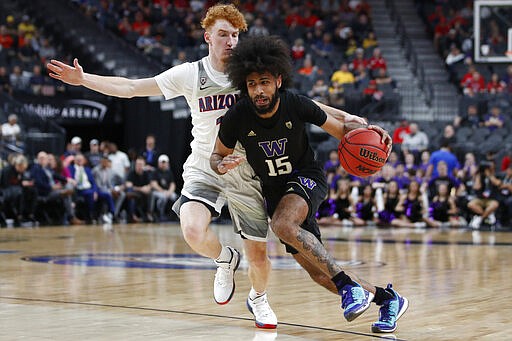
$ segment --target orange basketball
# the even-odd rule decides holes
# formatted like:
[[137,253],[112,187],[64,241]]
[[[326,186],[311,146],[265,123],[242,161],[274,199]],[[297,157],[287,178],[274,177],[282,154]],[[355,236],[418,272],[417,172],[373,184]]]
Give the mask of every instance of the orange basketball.
[[380,170],[386,162],[388,149],[386,144],[381,143],[381,137],[376,131],[365,128],[358,128],[347,133],[341,141],[338,147],[338,152],[341,166],[350,174],[360,177],[366,177],[372,175]]

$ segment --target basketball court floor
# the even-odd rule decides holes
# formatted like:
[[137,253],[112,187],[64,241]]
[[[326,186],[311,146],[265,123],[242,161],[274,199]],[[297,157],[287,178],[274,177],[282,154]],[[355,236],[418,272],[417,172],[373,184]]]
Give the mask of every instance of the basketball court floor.
[[[506,340],[511,338],[512,326],[512,233],[462,230],[390,230],[386,229],[322,227],[325,245],[345,268],[376,284],[384,286],[389,282],[410,301],[410,308],[399,321],[399,328],[392,334],[372,334],[370,327],[379,315],[375,305],[355,321],[348,323],[343,319],[339,298],[313,283],[285,252],[283,247],[272,234],[268,247],[273,266],[268,292],[271,304],[278,317],[279,325],[276,331],[263,331],[255,328],[252,316],[244,305],[250,286],[247,276],[247,264],[243,262],[236,274],[236,292],[231,302],[224,306],[215,305],[212,295],[214,267],[210,260],[195,255],[184,241],[178,224],[171,223],[159,225],[134,225],[55,227],[0,230],[0,340],[248,340],[252,341],[299,340]],[[241,249],[241,242],[229,225],[212,225],[223,241]]]

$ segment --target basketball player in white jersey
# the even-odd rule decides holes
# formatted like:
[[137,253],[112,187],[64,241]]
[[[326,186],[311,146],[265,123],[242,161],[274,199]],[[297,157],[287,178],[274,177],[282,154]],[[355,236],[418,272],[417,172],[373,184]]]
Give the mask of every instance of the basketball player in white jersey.
[[[205,29],[204,38],[210,48],[208,56],[198,61],[179,65],[151,78],[137,79],[96,75],[85,72],[75,58],[72,67],[54,59],[47,65],[51,77],[72,85],[83,86],[106,95],[125,98],[164,95],[166,99],[184,96],[191,110],[193,129],[192,153],[184,164],[184,186],[180,197],[173,208],[180,218],[181,228],[186,241],[194,251],[215,261],[217,268],[214,283],[214,299],[219,304],[225,304],[229,302],[235,290],[234,273],[238,266],[240,258],[239,251],[229,246],[222,246],[216,235],[209,227],[211,217],[218,216],[227,198],[234,227],[243,239],[244,249],[249,265],[248,274],[252,285],[247,302],[250,311],[254,314],[256,326],[260,328],[277,328],[277,319],[268,302],[266,292],[271,266],[267,253],[266,242],[268,230],[268,222],[260,185],[247,162],[222,177],[211,170],[209,160],[217,135],[221,118],[238,97],[238,91],[232,87],[224,71],[226,61],[238,41],[239,33],[248,29],[244,17],[233,5],[219,4],[209,8],[201,25]],[[365,123],[362,118],[322,105],[323,110],[345,122]],[[312,278],[332,291],[330,278]],[[241,147],[237,146],[237,154],[243,154]],[[382,131],[383,139],[390,136]]]

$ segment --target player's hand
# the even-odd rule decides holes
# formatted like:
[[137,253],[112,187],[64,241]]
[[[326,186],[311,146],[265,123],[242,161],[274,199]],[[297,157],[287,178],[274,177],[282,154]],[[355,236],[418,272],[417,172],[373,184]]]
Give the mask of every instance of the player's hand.
[[220,173],[224,174],[233,169],[246,160],[244,156],[236,155],[231,154],[224,157],[217,167]]
[[387,145],[387,150],[388,150],[387,154],[388,158],[392,150],[392,139],[388,132],[386,130],[379,126],[375,125],[369,125],[368,128],[375,131],[381,135],[381,142]]
[[366,126],[368,123],[366,119],[362,117],[350,114],[346,114],[344,119],[344,123],[347,124],[361,125]]
[[73,66],[70,66],[57,60],[52,59],[50,63],[46,64],[49,71],[49,76],[53,78],[61,81],[68,84],[72,85],[79,86],[83,84],[84,74],[83,69],[79,63],[77,57],[73,61]]

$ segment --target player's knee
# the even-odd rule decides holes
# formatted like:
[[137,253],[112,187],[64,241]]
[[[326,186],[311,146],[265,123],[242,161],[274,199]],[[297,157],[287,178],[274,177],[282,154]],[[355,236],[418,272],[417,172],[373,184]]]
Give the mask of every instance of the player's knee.
[[275,235],[280,239],[286,242],[290,241],[292,239],[296,236],[296,232],[297,228],[291,223],[290,222],[283,219],[274,219],[271,223],[271,228]]
[[259,257],[257,258],[248,260],[249,264],[250,267],[258,269],[265,269],[270,266],[270,260],[267,258],[269,257]]
[[182,224],[182,226],[181,226],[184,238],[189,245],[194,245],[201,244],[205,237],[205,235],[204,230],[196,225],[186,224]]

